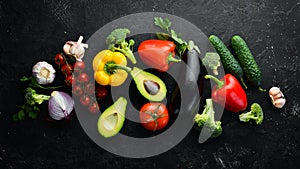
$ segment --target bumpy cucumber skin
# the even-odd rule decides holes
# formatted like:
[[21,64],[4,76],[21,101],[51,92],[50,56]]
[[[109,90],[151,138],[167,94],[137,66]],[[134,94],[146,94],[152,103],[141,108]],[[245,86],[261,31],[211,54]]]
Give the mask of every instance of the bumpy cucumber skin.
[[209,39],[211,43],[214,47],[219,55],[224,68],[227,72],[233,75],[242,81],[243,81],[243,77],[244,73],[241,66],[240,65],[233,55],[231,53],[224,43],[223,44],[222,40],[215,35],[210,35]]
[[251,52],[246,43],[240,36],[236,35],[231,38],[231,40],[232,46],[235,53],[236,58],[240,64],[245,74],[245,76],[248,82],[252,85],[259,87],[261,86],[262,74]]

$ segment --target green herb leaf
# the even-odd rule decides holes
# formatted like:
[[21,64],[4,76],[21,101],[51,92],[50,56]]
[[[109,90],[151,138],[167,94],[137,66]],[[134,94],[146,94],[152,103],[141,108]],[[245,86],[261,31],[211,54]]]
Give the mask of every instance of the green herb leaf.
[[161,40],[169,40],[171,38],[168,34],[160,32],[156,33],[157,38]]
[[167,32],[169,32],[169,28],[171,27],[171,23],[169,19],[167,18],[163,19],[160,17],[154,17],[154,23],[155,25],[160,27],[162,29]]
[[31,79],[25,76],[21,77],[20,81],[22,81],[22,82],[31,80]]
[[29,112],[28,115],[30,118],[35,119],[37,118],[38,114],[37,112]]

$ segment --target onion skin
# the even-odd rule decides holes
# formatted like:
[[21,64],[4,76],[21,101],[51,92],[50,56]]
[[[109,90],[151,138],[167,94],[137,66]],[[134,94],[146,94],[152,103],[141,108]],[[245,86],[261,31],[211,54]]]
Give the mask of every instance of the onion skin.
[[74,101],[72,97],[68,94],[64,92],[58,91],[53,91],[51,94],[51,96],[48,103],[48,109],[50,117],[56,120],[60,120],[64,118],[68,118],[74,107]]

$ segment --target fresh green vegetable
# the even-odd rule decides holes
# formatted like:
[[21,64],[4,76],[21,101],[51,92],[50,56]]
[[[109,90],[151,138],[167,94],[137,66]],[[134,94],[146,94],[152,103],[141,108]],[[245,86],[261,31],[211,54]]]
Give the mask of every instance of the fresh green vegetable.
[[263,111],[261,107],[258,103],[253,103],[251,106],[251,110],[248,112],[240,114],[239,117],[240,121],[247,122],[251,121],[249,120],[253,120],[257,123],[255,124],[261,124],[263,121],[264,116],[263,115]]
[[39,84],[38,83],[34,77],[32,76],[28,76],[30,77],[23,76],[20,80],[20,81],[24,82],[28,81],[26,82],[29,82],[29,86],[35,88],[46,89],[48,90],[60,88],[65,86],[61,85],[63,86],[56,86],[52,87],[48,86],[47,87]]
[[41,94],[37,94],[35,90],[29,87],[26,90],[25,99],[25,103],[21,106],[21,110],[17,113],[13,115],[13,120],[18,121],[18,120],[22,120],[24,119],[26,114],[31,118],[33,119],[37,118],[38,112],[39,112],[39,108],[35,105],[40,104],[41,104],[45,101],[49,100],[50,98],[50,96],[45,95]]
[[231,53],[224,43],[223,43],[221,39],[215,35],[210,35],[209,39],[211,43],[214,47],[219,55],[221,59],[222,64],[225,70],[229,73],[233,75],[240,80],[245,88],[247,88],[247,87],[244,82],[243,78],[244,74],[243,70],[241,66],[235,58]]
[[260,89],[258,90],[265,91],[261,87],[262,74],[251,52],[246,43],[240,36],[236,35],[234,36],[233,36],[231,40],[232,46],[235,52],[236,56],[236,58],[240,64],[245,74],[245,76],[248,82],[253,85],[258,87]]
[[117,51],[121,52],[122,53],[134,64],[136,63],[136,60],[133,53],[133,47],[134,43],[135,43],[133,39],[130,39],[129,42],[126,42],[126,37],[130,32],[130,30],[125,28],[118,28],[120,29],[116,29],[113,31],[111,33],[107,38],[106,41],[107,46],[108,44],[108,49],[114,52]]
[[157,38],[163,40],[170,40],[174,42],[175,43],[177,52],[180,58],[181,56],[181,59],[183,55],[187,49],[189,50],[196,49],[196,50],[199,54],[200,52],[199,48],[195,45],[193,41],[186,42],[186,41],[182,39],[180,34],[175,32],[173,29],[170,29],[171,25],[171,21],[167,18],[164,19],[160,17],[154,17],[154,24],[162,29],[165,32],[161,32],[157,33]]
[[196,114],[196,115],[194,119],[195,123],[200,127],[206,127],[208,128],[210,133],[211,133],[211,138],[214,138],[218,136],[222,133],[221,121],[215,121],[214,116],[215,113],[213,107],[213,103],[212,99],[206,99],[206,103],[204,111],[203,110],[202,114]]
[[219,57],[218,53],[212,52],[207,52],[202,60],[204,66],[208,67],[208,68],[212,69],[214,75],[218,75],[218,70],[217,70],[220,65],[220,55]]

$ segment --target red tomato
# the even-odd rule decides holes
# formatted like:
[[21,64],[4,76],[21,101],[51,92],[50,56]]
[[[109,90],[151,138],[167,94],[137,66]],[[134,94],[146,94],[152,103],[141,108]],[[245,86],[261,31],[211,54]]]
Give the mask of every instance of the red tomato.
[[73,85],[71,84],[75,85],[76,83],[75,79],[72,74],[68,74],[70,75],[66,76],[65,81],[66,85],[70,87]]
[[148,130],[156,131],[157,130],[163,129],[167,124],[169,120],[169,116],[168,111],[166,107],[163,103],[146,103],[145,106],[144,104],[140,110],[140,121],[143,127],[147,129]]
[[107,88],[104,86],[97,86],[95,92],[96,98],[101,99],[103,99],[107,96],[108,92]]
[[83,93],[83,91],[81,87],[77,85],[75,85],[72,89],[72,91],[73,95],[77,96],[81,96]]
[[92,83],[87,83],[89,84],[85,85],[85,92],[89,94],[94,94],[95,90],[95,85]]
[[57,53],[59,54],[56,54],[55,59],[54,57],[55,63],[59,66],[60,66],[65,64],[65,60],[61,53]]
[[88,106],[91,102],[91,100],[89,96],[87,95],[82,95],[80,98],[80,103],[84,106]]
[[90,107],[88,107],[90,112],[93,113],[97,113],[99,111],[99,107],[97,102],[96,101],[94,102],[93,103],[88,106]]
[[89,76],[85,73],[80,73],[77,78],[78,82],[83,83],[88,83],[89,81]]
[[85,68],[85,63],[82,61],[76,61],[74,64],[74,72],[78,73],[82,72]]
[[72,74],[73,68],[69,65],[68,64],[64,64],[61,68],[61,70],[64,75],[68,75]]

